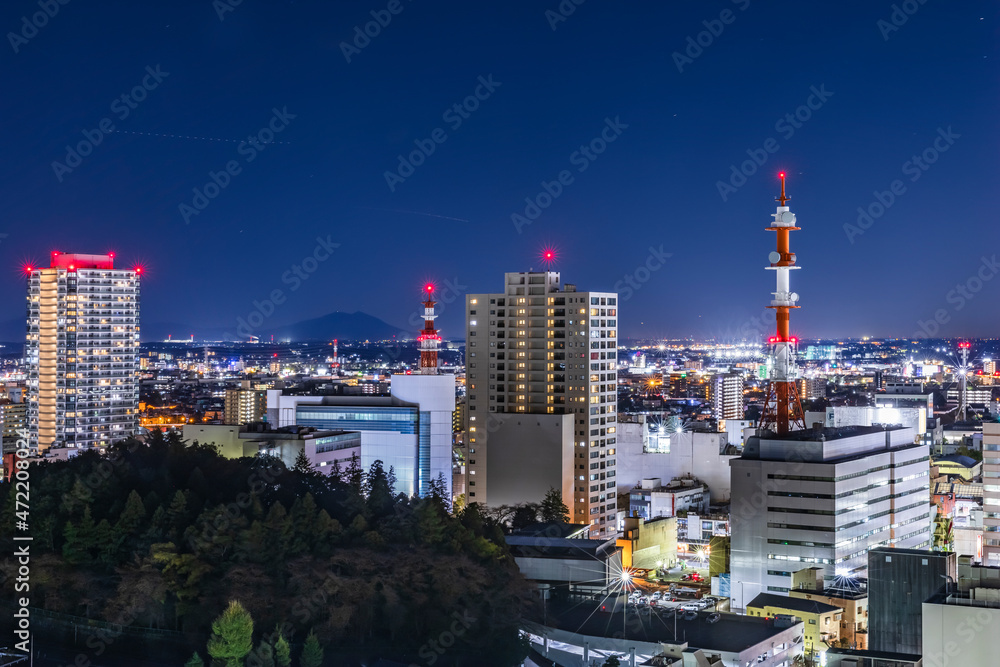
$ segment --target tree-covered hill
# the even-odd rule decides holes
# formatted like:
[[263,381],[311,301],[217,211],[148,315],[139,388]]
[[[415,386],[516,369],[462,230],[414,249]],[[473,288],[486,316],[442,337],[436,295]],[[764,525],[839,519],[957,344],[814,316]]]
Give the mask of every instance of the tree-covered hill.
[[[129,626],[183,631],[194,638],[210,635],[212,622],[234,600],[240,601],[264,634],[279,626],[285,637],[301,643],[312,630],[326,649],[326,664],[337,665],[337,654],[369,649],[383,657],[425,662],[431,650],[437,664],[512,665],[525,654],[517,629],[529,597],[525,584],[504,545],[502,529],[473,503],[452,517],[439,490],[423,499],[391,495],[392,474],[377,462],[366,472],[356,465],[326,477],[313,470],[302,457],[292,470],[273,458],[224,459],[211,446],[185,445],[175,436],[164,437],[157,430],[145,445],[133,440],[114,447],[105,457],[89,451],[68,461],[30,466],[31,606]],[[0,549],[12,555],[15,509],[13,484],[0,484]],[[0,561],[3,597],[12,600],[16,563],[9,556]],[[454,644],[444,649],[435,640],[450,632]]]

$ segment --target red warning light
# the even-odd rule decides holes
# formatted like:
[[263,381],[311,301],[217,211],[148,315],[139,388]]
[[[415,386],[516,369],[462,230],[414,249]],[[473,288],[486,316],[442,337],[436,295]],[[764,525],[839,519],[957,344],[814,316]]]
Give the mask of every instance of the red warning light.
[[959,344],[959,348],[962,349],[970,349],[971,347],[971,343],[967,342],[963,342]]
[[108,255],[110,258],[114,258],[115,257],[115,253],[113,252],[109,252]]
[[790,337],[789,342],[798,344],[797,343],[798,341],[797,337]]
[[425,291],[429,294],[433,292],[434,290],[434,285],[431,283],[427,283],[424,287],[424,291]]
[[782,171],[778,173],[779,177],[779,178],[783,179],[786,177],[786,173],[783,171]]
[[134,268],[134,272],[137,274],[142,274],[144,269],[143,268],[142,266],[137,266]]
[[28,265],[29,266],[25,266],[24,269],[25,273],[29,274],[33,272],[33,270],[34,270],[32,266]]
[[75,271],[75,265],[71,264],[68,267],[69,270],[71,271]]

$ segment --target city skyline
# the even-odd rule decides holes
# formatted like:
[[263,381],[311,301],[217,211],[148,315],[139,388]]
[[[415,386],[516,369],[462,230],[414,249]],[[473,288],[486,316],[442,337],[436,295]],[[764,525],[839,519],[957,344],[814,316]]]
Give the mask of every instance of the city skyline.
[[[782,168],[802,225],[796,248],[806,267],[797,281],[813,298],[796,316],[799,337],[910,336],[942,310],[941,336],[986,336],[1000,323],[985,305],[995,292],[993,254],[978,250],[996,204],[991,151],[998,134],[989,112],[996,91],[987,74],[995,55],[996,8],[982,2],[955,8],[928,4],[895,19],[891,4],[814,8],[791,3],[765,6],[741,0],[727,4],[612,8],[590,2],[554,19],[549,7],[510,7],[484,15],[456,4],[449,12],[428,12],[408,3],[386,20],[381,8],[327,7],[312,3],[260,7],[243,4],[221,12],[209,3],[181,7],[65,6],[40,29],[23,28],[24,7],[6,7],[0,21],[11,33],[10,87],[24,92],[7,114],[19,131],[10,150],[31,157],[2,167],[10,206],[0,246],[12,287],[22,266],[59,249],[108,252],[149,267],[144,297],[148,324],[230,329],[277,289],[287,298],[260,330],[333,312],[365,312],[406,330],[414,296],[428,279],[466,294],[490,289],[490,275],[550,267],[596,288],[623,294],[622,337],[723,337],[763,311],[761,266],[770,248],[760,234]],[[98,52],[81,61],[70,56],[113,34],[127,54]],[[447,303],[438,322],[445,338],[461,330],[461,308]],[[266,28],[274,31],[278,56],[251,48]],[[18,313],[20,288],[0,294],[0,310]],[[371,12],[389,22],[366,40],[355,31],[373,20]],[[683,309],[667,304],[690,290],[704,296]],[[824,22],[830,37],[814,38],[814,22]],[[581,42],[605,43],[606,48],[580,51]],[[555,250],[555,262],[544,266],[544,248]],[[959,214],[961,227],[939,224]],[[354,280],[375,270],[379,281]],[[469,254],[470,243],[491,252]]]

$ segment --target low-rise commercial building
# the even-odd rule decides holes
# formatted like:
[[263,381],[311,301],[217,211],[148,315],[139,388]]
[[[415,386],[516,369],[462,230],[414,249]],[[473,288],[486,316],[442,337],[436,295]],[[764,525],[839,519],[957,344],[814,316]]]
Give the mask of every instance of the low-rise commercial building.
[[816,600],[765,593],[761,593],[747,604],[747,615],[772,618],[781,615],[795,616],[803,622],[805,651],[808,654],[824,651],[839,641],[843,610],[839,607]]

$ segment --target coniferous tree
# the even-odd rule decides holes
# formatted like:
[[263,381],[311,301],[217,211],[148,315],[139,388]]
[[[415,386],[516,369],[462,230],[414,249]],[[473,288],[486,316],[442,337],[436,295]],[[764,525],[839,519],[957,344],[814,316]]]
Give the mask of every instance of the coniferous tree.
[[293,471],[300,474],[315,475],[316,473],[315,467],[306,455],[304,449],[297,454],[292,470]]
[[195,652],[189,660],[185,663],[185,667],[204,667],[204,662],[198,652]]
[[361,495],[363,490],[363,484],[364,476],[363,471],[360,465],[360,460],[356,452],[352,457],[349,465],[345,472],[346,481],[355,494]]
[[550,488],[539,507],[540,520],[543,522],[552,522],[565,523],[569,521],[569,510],[563,501],[560,491],[554,488]]
[[300,667],[321,667],[324,653],[315,634],[311,631],[305,641],[300,659]]
[[291,651],[289,643],[283,636],[279,628],[277,631],[278,635],[277,639],[275,642],[275,660],[277,667],[290,667],[291,663]]
[[223,663],[227,667],[241,667],[244,659],[252,649],[253,621],[249,613],[238,601],[232,600],[226,610],[212,623],[212,635],[208,642],[207,649],[209,654],[213,659]]

